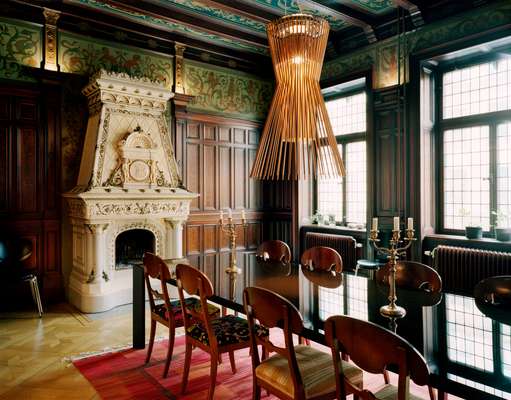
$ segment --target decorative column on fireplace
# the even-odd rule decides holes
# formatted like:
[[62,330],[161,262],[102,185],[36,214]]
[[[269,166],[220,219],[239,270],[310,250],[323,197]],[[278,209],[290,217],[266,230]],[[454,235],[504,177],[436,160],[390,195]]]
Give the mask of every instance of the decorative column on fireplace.
[[191,200],[198,196],[183,188],[174,156],[165,109],[173,93],[160,84],[152,82],[145,78],[132,78],[126,75],[101,71],[93,76],[82,92],[88,97],[89,117],[77,185],[72,191],[64,194],[69,206],[69,215],[73,233],[72,238],[73,264],[69,281],[68,291],[70,302],[84,312],[100,312],[131,301],[132,274],[128,265],[139,260],[144,251],[150,250],[167,259],[182,259],[182,227],[188,216]]

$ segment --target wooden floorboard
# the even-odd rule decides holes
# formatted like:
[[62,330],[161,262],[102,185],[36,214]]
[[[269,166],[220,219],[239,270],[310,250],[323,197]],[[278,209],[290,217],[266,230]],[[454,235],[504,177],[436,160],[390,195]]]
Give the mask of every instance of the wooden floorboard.
[[[40,320],[33,312],[0,313],[0,400],[14,399],[32,400],[59,399],[98,399],[96,391],[71,363],[63,361],[67,357],[72,357],[87,352],[98,352],[110,347],[126,346],[131,343],[131,308],[127,306],[106,313],[90,315],[83,314],[68,304],[60,304],[50,307]],[[156,335],[163,337],[167,335],[165,328],[159,327]]]

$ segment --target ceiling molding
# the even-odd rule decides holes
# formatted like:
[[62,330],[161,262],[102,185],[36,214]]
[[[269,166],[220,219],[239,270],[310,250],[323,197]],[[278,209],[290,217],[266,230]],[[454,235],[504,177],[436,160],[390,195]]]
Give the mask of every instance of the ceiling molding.
[[413,22],[414,26],[419,27],[424,25],[424,21],[420,8],[416,4],[409,0],[394,0],[397,5],[407,10],[409,13]]

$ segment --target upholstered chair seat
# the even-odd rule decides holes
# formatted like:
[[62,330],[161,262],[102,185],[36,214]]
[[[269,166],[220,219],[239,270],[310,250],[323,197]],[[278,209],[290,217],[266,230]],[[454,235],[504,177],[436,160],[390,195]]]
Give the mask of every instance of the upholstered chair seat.
[[[172,312],[176,321],[182,321],[182,310],[180,300],[171,300],[170,304]],[[189,297],[185,299],[186,307],[192,308],[197,312],[201,312],[201,308],[200,299],[193,297]],[[170,316],[164,303],[155,305],[155,311],[160,317],[168,320]],[[213,317],[220,315],[220,309],[212,304],[208,304],[208,314]],[[176,325],[179,326],[183,326],[182,322],[181,324]]]
[[[247,320],[232,315],[228,315],[223,317],[211,320],[211,324],[219,346],[247,342],[249,339],[249,330]],[[202,323],[196,323],[187,329],[187,334],[209,347],[209,337],[206,329]],[[267,328],[256,325],[256,334],[261,337],[268,336],[269,332]]]
[[[336,387],[335,374],[331,354],[326,353],[309,346],[298,345],[294,348],[298,365],[303,381],[306,399],[313,398],[335,392]],[[295,398],[293,380],[290,372],[287,358],[279,354],[276,354],[261,362],[255,371],[256,377],[260,380],[276,388],[292,398]],[[345,369],[345,373],[354,384],[362,384],[362,370],[351,364],[343,361],[343,365]]]
[[[393,385],[388,384],[374,393],[374,396],[379,400],[397,400],[398,398],[398,387]],[[421,397],[418,397],[410,393],[408,399],[411,400],[425,400]]]

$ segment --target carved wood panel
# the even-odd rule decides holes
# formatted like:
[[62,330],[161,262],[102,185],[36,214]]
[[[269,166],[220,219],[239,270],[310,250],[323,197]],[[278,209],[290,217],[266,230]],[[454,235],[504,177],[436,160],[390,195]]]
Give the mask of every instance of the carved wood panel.
[[61,298],[63,293],[61,271],[60,200],[60,132],[59,119],[60,101],[59,90],[48,86],[41,86],[33,91],[5,85],[0,87],[0,233],[12,239],[28,239],[32,244],[32,254],[24,263],[25,268],[34,269],[40,280],[45,300],[52,298]]
[[[236,230],[238,235],[236,245],[239,255],[238,262],[243,263],[245,252],[254,252],[262,239],[262,220],[264,215],[262,211],[262,184],[249,178],[250,169],[254,159],[258,143],[260,126],[250,122],[193,114],[178,115],[176,123],[176,158],[182,160],[184,183],[185,188],[200,193],[199,200],[195,203],[185,229],[185,255],[193,265],[209,273],[215,271],[215,278],[222,288],[227,288],[228,276],[223,272],[229,261],[229,241],[218,225],[220,210],[232,208],[235,220],[239,221],[241,209],[245,209],[249,223],[247,227],[238,226]],[[224,212],[225,219],[228,213]]]

